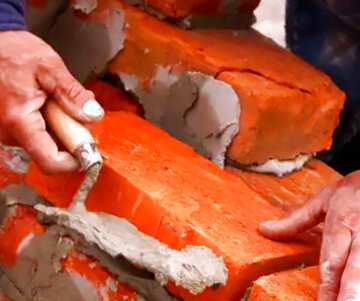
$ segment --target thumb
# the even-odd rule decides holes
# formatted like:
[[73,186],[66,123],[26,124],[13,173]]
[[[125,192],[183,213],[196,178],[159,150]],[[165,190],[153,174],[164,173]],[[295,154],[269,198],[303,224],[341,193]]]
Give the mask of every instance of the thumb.
[[277,240],[282,240],[291,238],[298,234],[310,229],[318,224],[324,217],[326,209],[326,204],[332,196],[337,184],[332,185],[327,187],[314,197],[307,202],[304,206],[279,220],[275,221],[269,221],[261,223],[259,227],[260,232],[266,237]]
[[96,122],[102,118],[104,114],[104,111],[100,105],[95,99],[94,94],[90,91],[85,89],[70,73],[59,57],[59,62],[55,64],[50,64],[39,69],[37,73],[37,80],[41,89],[48,93],[69,115],[81,122],[88,123]]

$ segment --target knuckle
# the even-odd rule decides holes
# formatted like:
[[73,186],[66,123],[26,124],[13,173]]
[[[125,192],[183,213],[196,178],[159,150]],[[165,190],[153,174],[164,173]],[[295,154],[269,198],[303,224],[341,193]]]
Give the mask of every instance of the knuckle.
[[70,84],[65,86],[59,87],[59,92],[61,93],[65,93],[70,100],[76,100],[80,98],[84,95],[84,88],[75,80],[73,80]]
[[336,256],[332,256],[323,262],[320,267],[320,275],[321,283],[324,285],[331,285],[335,282],[337,281],[337,277],[340,270],[341,271],[343,264],[343,262],[341,258]]

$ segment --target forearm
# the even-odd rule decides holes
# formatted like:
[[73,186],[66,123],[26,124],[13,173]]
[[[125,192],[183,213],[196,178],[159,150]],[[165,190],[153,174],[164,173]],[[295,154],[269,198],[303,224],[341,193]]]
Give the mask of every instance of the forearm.
[[0,30],[16,30],[25,29],[25,22],[24,13],[25,7],[25,0],[0,0]]

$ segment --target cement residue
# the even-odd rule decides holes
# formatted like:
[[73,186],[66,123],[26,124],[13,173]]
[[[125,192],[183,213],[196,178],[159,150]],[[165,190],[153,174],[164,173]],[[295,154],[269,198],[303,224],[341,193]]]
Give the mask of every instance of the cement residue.
[[33,206],[40,203],[45,203],[43,199],[32,189],[27,185],[23,183],[16,184],[11,184],[7,186],[0,190],[0,195],[2,206],[8,208],[12,206],[22,204],[20,205]]
[[74,9],[79,10],[84,13],[86,14],[90,14],[92,12],[96,9],[98,4],[98,0],[77,0],[73,1],[72,5]]
[[[42,234],[34,234],[29,242],[19,250],[15,265],[10,267],[6,266],[2,267],[4,274],[0,281],[2,289],[11,298],[16,301],[21,300],[42,301],[48,300],[55,301],[99,301],[96,287],[84,278],[75,272],[62,270],[61,260],[73,249],[73,243],[70,239],[57,236],[50,232]],[[20,300],[16,295],[16,290],[21,296]]]
[[295,158],[296,159],[290,160],[274,160],[276,159],[269,160],[263,164],[259,165],[249,166],[245,168],[249,169],[249,170],[261,173],[267,173],[276,175],[279,177],[281,177],[285,175],[301,169],[312,157],[312,155],[304,154],[306,155],[300,155]]
[[[108,290],[115,290],[115,279],[132,288],[138,293],[144,295],[144,300],[161,301],[175,301],[160,284],[154,278],[153,274],[137,268],[130,264],[123,258],[114,258],[87,242],[76,239],[76,243],[68,238],[64,239],[69,230],[55,225],[48,228],[46,235],[32,233],[25,237],[18,247],[17,252],[17,261],[15,267],[4,268],[6,272],[0,280],[0,287],[5,288],[8,295],[12,297],[14,301],[31,300],[77,300],[102,300],[99,295],[106,296]],[[98,260],[99,264],[105,268],[114,275],[113,281],[107,281],[107,285],[94,291],[94,287],[75,272],[63,271],[61,262],[63,258],[73,247],[77,250]],[[0,192],[0,219],[2,226],[8,218],[14,216],[18,204],[32,207],[36,204],[44,204],[41,198],[26,185],[20,184],[16,185],[10,185]],[[30,292],[36,292],[36,298],[32,295],[29,297]],[[27,280],[34,277],[37,278],[32,282]],[[92,295],[90,296],[83,293],[88,291]],[[78,210],[81,206],[81,201],[79,206],[74,207]],[[63,283],[62,287],[58,287],[59,283]],[[55,294],[60,299],[53,298]],[[50,299],[44,298],[46,294]],[[78,297],[79,292],[83,297]],[[20,279],[18,273],[22,273]],[[52,283],[58,281],[56,285]],[[46,287],[46,292],[42,289]],[[66,291],[61,292],[62,288]]]
[[20,147],[12,146],[5,145],[0,143],[0,165],[3,165],[5,168],[10,170],[18,174],[23,174],[27,173],[28,169],[28,165],[31,159],[29,155],[24,149]]
[[230,85],[211,76],[203,74],[199,72],[189,72],[179,75],[172,72],[170,68],[159,67],[148,89],[142,89],[135,78],[125,74],[119,74],[120,78],[124,83],[126,89],[136,94],[145,111],[145,117],[150,121],[161,127],[180,140],[192,146],[198,152],[222,167],[224,166],[226,150],[239,130],[240,110],[240,101],[238,96]]
[[[116,276],[118,281],[130,287],[142,297],[152,301],[175,301],[178,299],[171,297],[164,287],[158,282],[154,278],[153,274],[141,269],[136,268],[123,258],[120,257],[115,259],[109,255],[92,246],[79,237],[76,233],[72,233],[72,237],[75,237],[77,242],[77,247],[82,253],[97,259],[101,266],[105,267],[109,272]],[[69,230],[55,225],[53,228],[60,233],[69,233]]]
[[[59,225],[68,230],[69,234],[75,239],[81,238],[84,241],[95,246],[113,258],[117,258],[122,257],[134,265],[143,267],[146,270],[154,274],[157,281],[164,285],[169,281],[173,282],[177,285],[186,289],[195,294],[203,292],[206,288],[226,283],[228,275],[228,273],[222,258],[217,257],[212,251],[205,247],[197,247],[189,246],[181,251],[172,250],[157,240],[138,231],[136,227],[131,224],[126,220],[107,214],[101,213],[97,214],[79,210],[73,213],[67,211],[62,209],[39,205],[35,207],[42,215],[43,222]],[[72,234],[76,234],[75,238]]]
[[38,36],[42,38],[46,38],[51,28],[54,24],[56,22],[56,18],[61,14],[68,4],[68,0],[48,0],[44,2],[43,6],[39,7],[35,5],[30,4],[29,1],[24,1],[27,5],[26,10],[26,18],[27,26],[28,30],[32,32]]
[[52,28],[50,32],[48,41],[63,58],[67,66],[81,82],[93,76],[101,74],[105,69],[109,61],[114,58],[123,47],[125,37],[124,30],[125,23],[124,20],[124,12],[119,9],[113,9],[109,10],[108,15],[105,20],[100,21],[79,18],[73,12],[73,8],[69,8],[66,12],[59,16],[56,23]]

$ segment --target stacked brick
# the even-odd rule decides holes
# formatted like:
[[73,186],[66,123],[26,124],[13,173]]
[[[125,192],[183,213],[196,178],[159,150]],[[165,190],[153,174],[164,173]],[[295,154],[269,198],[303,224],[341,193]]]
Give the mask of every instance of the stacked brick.
[[[128,99],[122,104],[122,98],[118,98],[119,106],[130,108],[129,113],[119,112],[108,113],[106,118],[93,131],[106,160],[104,169],[99,182],[92,192],[86,205],[93,212],[107,212],[120,217],[125,217],[145,233],[155,237],[175,249],[180,249],[188,244],[208,246],[219,255],[223,256],[231,274],[226,286],[210,289],[200,295],[192,295],[171,283],[167,286],[169,291],[185,300],[238,300],[252,281],[261,276],[303,264],[316,264],[319,240],[307,238],[291,244],[282,244],[269,241],[260,236],[256,231],[258,222],[280,216],[286,207],[270,200],[274,195],[284,204],[293,205],[305,200],[305,196],[310,196],[323,186],[339,178],[339,175],[324,165],[316,161],[311,162],[308,167],[285,178],[279,179],[272,176],[253,174],[232,169],[223,171],[193,152],[190,148],[177,141],[134,114],[133,109],[137,105]],[[27,182],[49,201],[59,207],[67,207],[82,177],[81,175],[49,177],[43,174],[33,165],[27,176]],[[27,208],[18,207],[24,218],[14,217],[19,229],[9,231],[8,222],[3,225],[3,232],[5,236],[1,238],[0,252],[3,264],[16,263],[16,251],[23,240],[31,233],[43,232],[44,228],[36,219],[33,211]],[[86,279],[97,279],[112,276],[105,270],[101,270],[105,276],[101,277],[92,269],[83,262],[79,262],[79,258],[93,266],[92,261],[77,253],[66,260],[66,267],[83,267],[82,272]],[[3,174],[3,183],[7,184],[20,181],[12,174]],[[102,81],[92,87],[108,86]],[[105,95],[112,95],[113,86],[108,94],[101,90]],[[99,283],[94,280],[98,288],[102,287]],[[127,294],[131,294],[128,289],[123,288]],[[281,195],[286,190],[289,195]],[[310,185],[304,186],[303,180]]]
[[[136,95],[145,108],[145,117],[188,143],[194,135],[200,139],[204,154],[213,159],[213,148],[221,148],[220,152],[228,160],[241,165],[264,164],[268,159],[291,160],[302,154],[312,154],[331,147],[333,131],[337,124],[344,100],[344,96],[326,75],[319,72],[267,38],[252,30],[237,30],[203,29],[185,30],[165,22],[121,0],[106,0],[91,6],[85,6],[85,1],[73,1],[73,7],[58,17],[53,28],[49,31],[48,40],[63,57],[74,74],[83,81],[105,72],[119,78],[126,89]],[[181,7],[177,1],[150,1],[156,8],[159,4]],[[203,123],[214,124],[212,128],[196,129],[196,120],[204,120]],[[234,113],[217,115],[220,107],[227,107]],[[177,107],[170,101],[177,102],[176,97],[181,98],[182,106]],[[197,147],[200,141],[194,141],[191,146]],[[171,121],[165,117],[173,113]]]
[[[320,236],[316,231],[288,243],[273,242],[262,237],[257,230],[258,222],[276,218],[302,204],[324,186],[340,179],[340,175],[318,160],[311,160],[304,168],[283,178],[250,172],[231,167],[221,169],[186,145],[147,121],[144,117],[169,131],[173,135],[191,144],[188,137],[181,137],[162,123],[164,116],[156,120],[156,112],[149,112],[149,95],[164,102],[155,103],[161,112],[172,100],[186,103],[192,95],[198,93],[198,99],[239,110],[233,123],[238,126],[225,149],[226,161],[240,166],[263,163],[270,159],[291,160],[302,154],[311,154],[328,148],[345,98],[329,78],[254,31],[236,28],[231,30],[207,29],[186,30],[168,22],[193,16],[214,16],[227,14],[229,6],[238,13],[251,12],[259,1],[194,0],[190,1],[166,0],[125,1],[121,0],[84,1],[74,0],[66,12],[58,0],[34,1],[36,14],[47,21],[57,15],[56,21],[33,27],[58,50],[75,75],[86,81],[85,86],[93,91],[107,112],[106,117],[91,130],[106,161],[98,182],[90,194],[86,206],[90,212],[103,212],[128,220],[142,232],[177,250],[193,245],[207,247],[224,260],[229,276],[225,285],[211,287],[196,295],[170,281],[165,286],[170,298],[187,301],[238,301],[246,294],[247,288],[252,287],[248,300],[316,300],[317,269],[291,270],[302,265],[315,265],[318,259]],[[92,257],[85,255],[74,244],[61,258],[53,276],[70,285],[62,293],[56,285],[35,292],[41,297],[58,295],[59,299],[100,301],[141,300],[140,288],[127,285]],[[51,228],[41,222],[32,206],[12,204],[1,217],[0,258],[2,274],[1,286],[7,283],[5,293],[15,301],[22,300],[8,287],[14,284],[21,289],[25,278],[18,279],[13,272],[23,262],[34,261],[32,249],[42,250],[31,243],[34,239],[40,240],[50,233]],[[82,174],[46,176],[33,164],[25,179],[0,169],[0,185],[4,186],[24,181],[55,207],[67,208],[83,177]],[[196,117],[205,119],[219,109],[215,105],[215,110]],[[221,137],[228,128],[224,128],[209,138]],[[58,237],[59,242],[68,241],[69,237]],[[96,79],[105,74],[107,82]],[[177,97],[180,90],[191,91]],[[212,99],[214,92],[220,101]],[[216,94],[220,89],[225,94]]]

